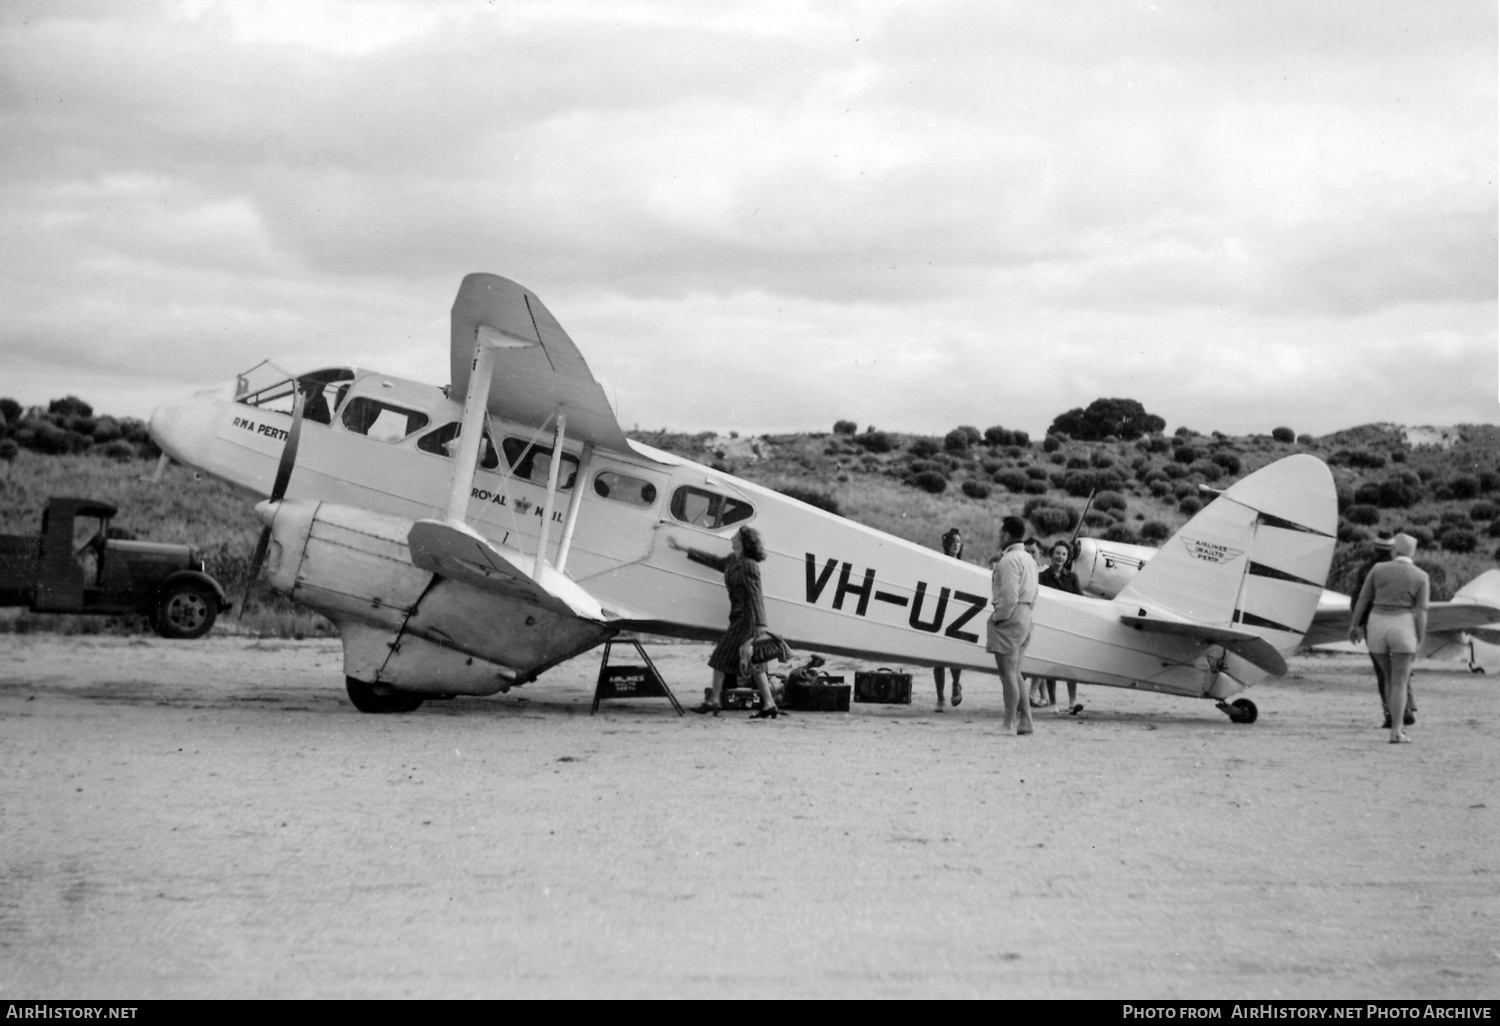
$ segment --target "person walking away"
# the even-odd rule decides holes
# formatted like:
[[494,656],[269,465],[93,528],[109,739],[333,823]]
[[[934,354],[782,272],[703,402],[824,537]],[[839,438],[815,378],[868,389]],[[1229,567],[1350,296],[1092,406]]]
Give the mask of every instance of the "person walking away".
[[[963,696],[960,680],[961,668],[954,666],[934,665],[933,671],[936,694],[936,712],[943,712],[945,707],[945,669],[952,679],[951,704],[955,708],[961,704]],[[940,538],[944,554],[955,559],[962,559],[963,539],[958,528],[952,527]]]
[[1386,679],[1387,717],[1391,743],[1406,743],[1410,740],[1403,729],[1403,718],[1411,668],[1425,638],[1430,588],[1429,576],[1413,563],[1417,542],[1410,534],[1397,534],[1393,544],[1394,559],[1373,567],[1365,580],[1355,604],[1349,639],[1357,643],[1363,637],[1371,653],[1380,659]]
[[751,716],[755,719],[775,719],[780,713],[770,688],[764,665],[752,662],[753,641],[767,627],[759,565],[766,557],[760,533],[749,526],[741,528],[731,539],[732,553],[725,557],[682,545],[675,537],[668,537],[668,547],[686,553],[689,559],[723,572],[730,603],[729,627],[707,660],[713,671],[710,692],[706,701],[692,709],[697,713],[718,713],[722,707],[722,692],[727,675],[752,674],[762,700],[762,708]]
[[[1355,602],[1370,571],[1376,566],[1388,561],[1392,555],[1393,538],[1382,535],[1373,542],[1374,556],[1361,566],[1354,580],[1351,603]],[[1369,657],[1374,667],[1378,692],[1384,718],[1383,729],[1390,729],[1391,721],[1387,709],[1387,680],[1379,658],[1371,651]],[[1416,706],[1412,684],[1408,681],[1407,697],[1403,721],[1404,726],[1415,724]],[[1367,611],[1363,620],[1358,621],[1358,626],[1365,629],[1369,615]]]
[[1000,532],[1001,558],[992,578],[993,607],[987,629],[987,650],[994,655],[1002,684],[1004,707],[1003,729],[1025,736],[1034,732],[1031,710],[1022,680],[1020,669],[1032,627],[1032,612],[1038,591],[1036,562],[1024,549],[1025,524],[1020,518],[1012,515],[1004,518]]
[[[1077,576],[1068,566],[1072,552],[1069,542],[1059,539],[1048,548],[1049,565],[1038,573],[1038,583],[1040,587],[1051,588],[1078,595],[1083,593]],[[1077,681],[1066,680],[1067,702],[1066,713],[1076,716],[1084,707],[1077,703]],[[1045,678],[1044,683],[1047,690],[1048,705],[1056,706],[1056,680]],[[1065,710],[1059,709],[1059,714]]]

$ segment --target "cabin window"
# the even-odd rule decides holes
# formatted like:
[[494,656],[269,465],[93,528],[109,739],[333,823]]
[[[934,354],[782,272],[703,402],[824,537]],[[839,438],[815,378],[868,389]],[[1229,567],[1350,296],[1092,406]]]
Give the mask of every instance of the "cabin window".
[[657,488],[650,482],[611,471],[604,471],[594,477],[594,489],[596,494],[603,498],[640,507],[650,507],[657,499]]
[[[520,438],[511,437],[503,440],[502,445],[507,461],[512,465],[514,478],[527,481],[544,488],[548,485],[553,449],[529,444]],[[565,452],[562,456],[563,465],[559,475],[558,490],[567,490],[573,487],[579,468],[578,458]]]
[[671,504],[672,515],[682,522],[712,530],[749,519],[754,515],[754,508],[746,502],[691,486],[682,486],[674,492]]
[[343,409],[341,420],[347,430],[384,442],[398,442],[426,426],[430,419],[427,414],[365,396],[357,396],[349,401]]
[[[455,421],[447,424],[422,436],[417,443],[417,449],[449,458],[453,457],[458,449],[458,441],[461,430],[461,424]],[[488,432],[485,430],[483,437],[483,450],[479,464],[482,469],[493,470],[499,466],[499,459]]]
[[310,421],[328,424],[354,379],[354,370],[347,368],[328,368],[293,377],[269,361],[264,362],[238,376],[236,382],[236,401],[245,405],[288,414],[292,412],[294,381],[299,385],[306,399],[303,416]]

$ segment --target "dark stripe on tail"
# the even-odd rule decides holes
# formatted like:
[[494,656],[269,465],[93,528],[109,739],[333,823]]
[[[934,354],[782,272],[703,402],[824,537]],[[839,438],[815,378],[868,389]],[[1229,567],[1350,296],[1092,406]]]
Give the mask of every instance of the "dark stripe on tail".
[[1252,576],[1258,576],[1278,580],[1286,581],[1315,588],[1321,592],[1324,586],[1316,582],[1301,578],[1270,566],[1252,561],[1249,565],[1247,573]]
[[1257,511],[1257,523],[1263,525],[1306,533],[1310,533],[1329,538],[1337,538],[1334,534],[1320,531],[1306,525],[1300,524],[1259,511]]
[[1299,635],[1303,633],[1278,622],[1241,610],[1236,610],[1234,617],[1234,622],[1241,623],[1249,626],[1260,627]]

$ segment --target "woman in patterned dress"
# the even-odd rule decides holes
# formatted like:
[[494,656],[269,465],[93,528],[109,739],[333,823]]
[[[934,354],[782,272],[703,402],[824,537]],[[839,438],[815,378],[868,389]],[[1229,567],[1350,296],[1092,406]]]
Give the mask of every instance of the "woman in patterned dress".
[[707,660],[713,672],[709,699],[692,710],[699,713],[717,713],[721,708],[721,697],[726,677],[737,677],[743,672],[752,673],[762,700],[762,708],[752,716],[757,719],[776,718],[780,711],[776,705],[763,664],[754,664],[751,660],[753,641],[767,627],[759,567],[766,555],[759,532],[749,526],[741,528],[732,538],[732,554],[724,557],[683,545],[670,536],[667,543],[672,549],[686,552],[689,559],[723,572],[730,603],[729,627]]

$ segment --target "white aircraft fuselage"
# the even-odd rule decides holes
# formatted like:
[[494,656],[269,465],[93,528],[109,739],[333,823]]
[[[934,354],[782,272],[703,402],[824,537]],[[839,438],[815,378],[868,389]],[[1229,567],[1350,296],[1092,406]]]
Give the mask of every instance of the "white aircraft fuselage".
[[[711,468],[638,444],[612,448],[566,438],[550,507],[548,482],[555,439],[548,423],[507,421],[492,397],[486,430],[494,439],[475,470],[462,522],[512,565],[530,566],[548,520],[537,590],[518,596],[515,580],[464,560],[431,554],[410,529],[418,521],[453,520],[449,499],[456,466],[450,454],[465,408],[444,389],[373,372],[336,369],[317,374],[326,411],[304,417],[290,480],[274,517],[275,555],[268,569],[272,585],[334,618],[345,638],[347,675],[378,674],[393,687],[425,694],[493,693],[536,674],[624,629],[705,640],[723,632],[730,607],[721,576],[669,546],[668,540],[725,556],[739,527],[754,525],[768,550],[761,571],[769,626],[796,648],[898,664],[943,665],[994,671],[984,636],[992,608],[990,573]],[[1244,658],[1197,635],[1143,630],[1121,616],[1204,620],[1237,631],[1240,612],[1259,601],[1244,582],[1245,539],[1265,517],[1250,508],[1217,543],[1212,520],[1199,524],[1185,579],[1217,582],[1175,593],[1150,589],[1108,600],[1041,591],[1025,673],[1198,697],[1225,698],[1265,675],[1276,655]],[[152,414],[152,434],[170,457],[257,496],[269,496],[293,417],[286,403],[267,402],[242,378],[236,389],[220,389],[165,403]],[[1310,589],[1280,588],[1274,598],[1297,607],[1286,615],[1267,611],[1274,628],[1261,648],[1291,651],[1312,613],[1332,551],[1333,488],[1326,468],[1308,456],[1272,475],[1290,483],[1296,520],[1290,572],[1316,579]],[[1278,482],[1268,477],[1244,500],[1259,509],[1275,504]],[[417,642],[404,666],[392,662],[406,640]],[[1232,582],[1225,558],[1242,562]]]

